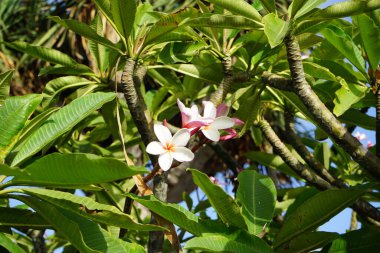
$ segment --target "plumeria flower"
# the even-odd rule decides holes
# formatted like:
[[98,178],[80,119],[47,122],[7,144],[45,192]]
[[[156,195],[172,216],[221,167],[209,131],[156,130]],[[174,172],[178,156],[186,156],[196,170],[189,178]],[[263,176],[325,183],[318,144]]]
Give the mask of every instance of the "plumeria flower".
[[[210,119],[213,121],[206,126],[202,126],[200,129],[206,138],[207,138],[213,141],[219,141],[220,139],[220,135],[219,130],[228,129],[234,126],[235,123],[233,119],[226,116],[223,116],[217,117],[217,109],[213,103],[209,101],[205,101],[203,102],[204,108],[204,113],[203,118]],[[224,110],[220,110],[224,112],[226,111]]]
[[371,141],[367,141],[367,148],[370,148],[374,146],[374,145]]
[[194,105],[190,108],[186,107],[179,99],[177,99],[177,103],[181,113],[182,119],[182,128],[186,128],[190,130],[191,135],[195,133],[200,127],[205,126],[212,122],[212,119],[206,119],[202,117],[199,113],[198,106]]
[[355,134],[355,138],[359,140],[360,141],[365,140],[366,139],[366,135],[363,133],[361,134],[360,132],[356,132]]
[[185,147],[190,139],[190,134],[189,130],[185,129],[181,129],[172,136],[169,129],[165,126],[156,124],[154,126],[154,131],[159,141],[154,141],[148,144],[146,149],[147,153],[154,155],[159,155],[158,162],[160,167],[165,171],[169,170],[171,166],[174,159],[180,162],[190,161],[194,159],[194,155],[192,151]]

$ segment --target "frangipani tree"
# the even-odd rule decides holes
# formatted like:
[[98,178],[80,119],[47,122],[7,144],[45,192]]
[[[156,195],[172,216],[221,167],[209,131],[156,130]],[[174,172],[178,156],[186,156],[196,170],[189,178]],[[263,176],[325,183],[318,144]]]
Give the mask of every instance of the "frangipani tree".
[[[166,1],[168,8],[178,5],[184,8],[166,14],[162,5],[132,0],[94,0],[96,14],[89,24],[59,17],[51,17],[52,21],[86,40],[94,62],[89,66],[58,50],[18,41],[3,41],[3,45],[50,63],[38,73],[51,79],[41,94],[9,97],[12,70],[2,71],[0,78],[0,173],[2,177],[0,195],[4,201],[0,202],[1,246],[12,252],[49,252],[63,246],[65,251],[96,252],[156,252],[165,251],[254,252],[306,252],[323,248],[321,252],[376,252],[379,231],[380,211],[369,202],[376,202],[380,172],[379,148],[362,144],[359,136],[352,135],[356,125],[376,132],[377,145],[380,135],[379,88],[379,1],[349,1],[335,4],[323,9],[318,8],[324,1],[293,0],[289,6],[271,1],[218,0],[196,1]],[[166,181],[168,176],[190,177],[208,199],[195,202],[186,194],[182,195],[188,208],[167,201],[168,187]],[[319,231],[316,228],[347,207],[351,207],[361,221],[362,229],[342,234]],[[229,183],[235,184],[234,198],[204,172],[213,165],[211,156],[219,157],[234,173]],[[315,135],[306,135],[294,125],[304,119],[315,127]],[[211,220],[205,210],[211,206],[218,216]],[[106,27],[113,27],[114,40],[105,36]],[[366,108],[376,108],[376,119],[366,114]],[[149,210],[156,224],[148,224],[149,218],[141,210]],[[56,232],[49,238],[42,237],[47,228]],[[203,155],[210,146],[216,155]],[[14,206],[13,199],[23,202],[20,206]],[[296,181],[301,183],[296,187],[291,183]],[[169,244],[164,245],[164,235]],[[187,231],[191,238],[184,238]]]

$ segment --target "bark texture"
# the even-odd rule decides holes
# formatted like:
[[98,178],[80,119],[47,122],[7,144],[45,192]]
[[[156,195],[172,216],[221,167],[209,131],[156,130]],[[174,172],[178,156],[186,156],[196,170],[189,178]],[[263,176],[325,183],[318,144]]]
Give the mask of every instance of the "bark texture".
[[222,103],[226,96],[229,92],[234,79],[232,64],[232,60],[230,56],[226,56],[223,60],[222,62],[223,66],[224,74],[223,78],[217,89],[211,96],[210,101],[214,103],[216,107],[217,106]]

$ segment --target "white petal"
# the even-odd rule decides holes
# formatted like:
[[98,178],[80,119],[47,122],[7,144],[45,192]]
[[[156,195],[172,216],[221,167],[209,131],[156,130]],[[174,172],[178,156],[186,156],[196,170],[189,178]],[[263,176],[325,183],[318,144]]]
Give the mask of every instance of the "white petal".
[[200,117],[197,105],[193,105],[190,109],[190,114],[193,120],[198,118]]
[[167,152],[162,154],[161,154],[158,159],[158,162],[162,170],[163,169],[165,171],[169,170],[171,166],[173,161],[173,156],[172,158],[171,152]]
[[166,144],[170,143],[172,139],[172,136],[169,129],[163,125],[155,124],[154,127],[154,131],[158,139],[161,143],[165,145]]
[[234,120],[231,118],[224,116],[216,118],[214,122],[210,124],[210,127],[214,129],[223,129],[232,128],[230,127],[234,126]]
[[205,136],[207,138],[213,141],[219,141],[220,137],[220,133],[216,129],[208,128],[207,130],[203,129],[202,132]]
[[174,152],[172,152],[172,155],[174,159],[180,162],[190,161],[194,159],[194,155],[192,151],[187,148],[183,147],[176,147]]
[[161,143],[156,141],[152,141],[154,142],[150,142],[146,148],[146,152],[153,155],[158,155],[163,153],[166,152]]
[[214,104],[212,102],[208,101],[203,101],[204,111],[204,117],[206,117],[215,118],[216,116],[216,108]]
[[186,109],[189,109],[187,108],[186,107],[178,98],[177,100],[177,104],[181,112],[185,112]]
[[171,144],[175,147],[181,147],[186,146],[190,138],[190,134],[189,130],[182,128],[184,129],[181,129],[175,133],[171,141]]

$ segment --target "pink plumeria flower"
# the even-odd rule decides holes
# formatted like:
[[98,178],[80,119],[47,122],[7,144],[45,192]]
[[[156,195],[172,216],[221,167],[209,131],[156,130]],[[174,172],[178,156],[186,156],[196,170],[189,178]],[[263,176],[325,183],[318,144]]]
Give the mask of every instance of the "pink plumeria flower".
[[181,113],[182,119],[182,128],[186,128],[190,130],[190,134],[192,135],[196,132],[197,132],[200,127],[208,125],[212,120],[208,119],[204,119],[199,113],[198,106],[194,105],[190,108],[186,107],[179,99],[177,99],[177,103]]
[[231,128],[235,124],[233,119],[226,116],[223,116],[217,117],[217,109],[213,103],[209,101],[205,101],[203,102],[204,108],[204,113],[203,118],[210,119],[213,121],[206,126],[202,126],[200,129],[206,138],[213,141],[219,141],[220,139],[220,135],[219,130],[227,129]]
[[159,141],[154,141],[148,144],[146,149],[147,153],[154,155],[159,155],[158,162],[160,167],[165,171],[169,170],[173,162],[173,158],[179,162],[183,162],[190,161],[194,159],[194,155],[192,151],[185,147],[190,139],[190,134],[189,130],[185,129],[181,129],[172,136],[169,129],[165,126],[156,124],[154,126],[154,131]]
[[367,148],[370,148],[374,146],[374,145],[371,141],[367,141]]

